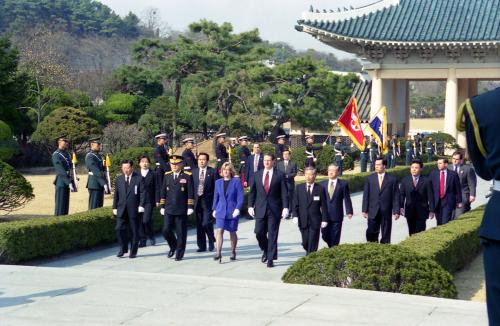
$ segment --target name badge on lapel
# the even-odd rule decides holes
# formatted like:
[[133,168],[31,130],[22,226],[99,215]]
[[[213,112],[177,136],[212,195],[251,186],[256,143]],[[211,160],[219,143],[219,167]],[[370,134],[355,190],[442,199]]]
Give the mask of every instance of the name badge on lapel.
[[319,201],[320,200],[320,196],[314,196],[313,199],[315,201]]
[[134,190],[136,196],[138,192],[138,190],[137,185],[135,185]]

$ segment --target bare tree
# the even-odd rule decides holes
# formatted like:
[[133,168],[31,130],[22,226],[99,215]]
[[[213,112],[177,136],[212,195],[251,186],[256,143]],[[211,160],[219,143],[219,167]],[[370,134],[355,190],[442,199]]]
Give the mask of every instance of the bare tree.
[[172,34],[172,30],[166,22],[161,19],[160,15],[160,11],[158,8],[150,7],[143,11],[141,16],[141,20],[142,26],[153,34],[152,36],[159,38],[169,38]]

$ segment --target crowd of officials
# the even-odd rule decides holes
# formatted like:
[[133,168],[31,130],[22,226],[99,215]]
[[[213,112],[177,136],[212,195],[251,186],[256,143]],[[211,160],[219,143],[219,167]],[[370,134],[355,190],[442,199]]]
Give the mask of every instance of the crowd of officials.
[[[237,172],[231,163],[225,143],[225,134],[217,134],[216,168],[208,166],[210,158],[208,153],[192,153],[194,138],[185,138],[183,155],[170,155],[165,145],[166,134],[156,135],[156,145],[154,151],[154,170],[150,158],[144,154],[138,161],[126,160],[121,162],[121,173],[114,182],[113,213],[116,217],[116,229],[120,248],[117,256],[122,257],[130,251],[128,257],[135,258],[139,248],[155,242],[152,224],[153,208],[158,207],[163,218],[162,232],[169,248],[167,256],[178,261],[184,259],[189,215],[195,214],[198,252],[215,251],[214,260],[222,261],[221,251],[224,231],[229,232],[231,247],[230,260],[236,260],[238,222],[244,205],[244,188],[248,189],[247,218],[255,220],[254,232],[262,254],[261,261],[271,268],[278,257],[278,236],[281,219],[289,219],[298,225],[304,250],[308,254],[318,249],[320,237],[331,247],[339,244],[344,216],[351,219],[354,215],[348,183],[338,178],[341,174],[342,152],[338,139],[339,160],[337,162],[337,149],[328,170],[328,179],[316,183],[314,151],[310,135],[306,141],[307,162],[304,170],[305,182],[295,185],[295,178],[298,171],[297,164],[291,160],[289,148],[284,144],[284,136],[278,136],[275,153],[262,153],[259,144],[255,143],[251,152],[248,146],[248,137],[239,137],[240,168]],[[390,243],[392,222],[402,216],[406,218],[410,235],[424,231],[427,219],[436,218],[438,225],[445,224],[467,211],[475,198],[476,174],[471,166],[464,164],[462,152],[454,152],[451,166],[446,158],[438,159],[437,168],[427,176],[422,175],[423,162],[417,159],[411,160],[409,175],[400,181],[385,170],[389,167],[387,158],[378,156],[369,160],[374,173],[365,179],[361,212],[362,217],[367,219],[366,239],[370,242]],[[56,172],[56,215],[67,215],[69,204],[69,192],[73,186],[71,173],[72,167],[66,136],[57,138],[58,146],[52,157]],[[89,141],[91,148],[85,159],[88,172],[89,209],[102,207],[104,193],[110,191],[110,185],[106,178],[103,159],[100,153],[100,139],[94,138]]]

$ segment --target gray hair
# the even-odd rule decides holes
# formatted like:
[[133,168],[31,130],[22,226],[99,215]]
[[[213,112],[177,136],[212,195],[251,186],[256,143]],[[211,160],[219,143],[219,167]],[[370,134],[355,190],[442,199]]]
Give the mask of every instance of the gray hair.
[[328,165],[328,170],[330,167],[334,167],[337,171],[339,168],[339,166],[337,164],[331,163],[333,164]]
[[316,169],[312,167],[306,167],[304,171],[304,173],[308,171],[312,171],[315,176],[316,174]]

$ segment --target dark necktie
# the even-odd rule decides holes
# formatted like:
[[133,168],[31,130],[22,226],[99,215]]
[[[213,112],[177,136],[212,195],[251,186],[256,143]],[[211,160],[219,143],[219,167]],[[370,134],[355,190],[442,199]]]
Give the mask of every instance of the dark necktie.
[[130,178],[129,176],[126,176],[126,180],[125,185],[126,190],[128,191]]
[[310,199],[311,193],[311,185],[308,184],[307,187],[307,195],[308,199]]
[[264,190],[266,194],[269,192],[269,171],[267,171],[266,174],[264,181]]

